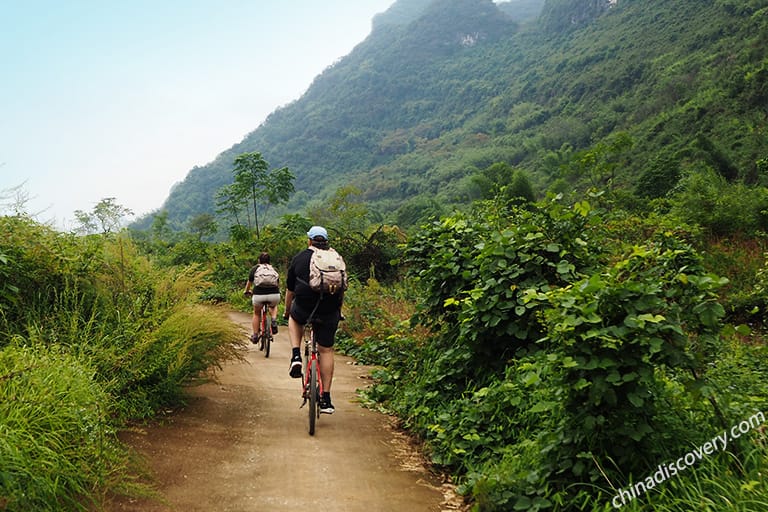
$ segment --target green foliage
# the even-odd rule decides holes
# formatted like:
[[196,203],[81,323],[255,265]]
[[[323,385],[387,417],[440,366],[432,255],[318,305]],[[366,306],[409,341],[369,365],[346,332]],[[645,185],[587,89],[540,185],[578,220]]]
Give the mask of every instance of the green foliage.
[[331,198],[325,201],[317,202],[307,208],[307,216],[312,219],[314,223],[319,225],[332,224],[339,233],[362,232],[370,224],[368,208],[360,198],[360,190],[354,187],[347,186],[337,189]]
[[84,361],[59,350],[36,345],[26,347],[13,344],[0,349],[0,469],[0,509],[10,511],[35,511],[88,510],[98,498],[98,490],[119,484],[115,474],[123,463],[124,452],[117,441],[110,419],[111,400],[94,377],[94,372]]
[[208,376],[220,362],[241,357],[243,335],[223,311],[194,304],[209,284],[204,273],[192,266],[158,267],[126,235],[93,235],[82,237],[58,233],[25,217],[1,217],[0,258],[3,277],[0,313],[0,482],[0,507],[4,510],[89,510],[98,506],[103,493],[146,494],[147,490],[131,483],[132,466],[113,433],[126,421],[152,417],[156,412],[182,403],[186,386]]
[[686,222],[698,224],[711,233],[721,235],[737,232],[751,235],[768,229],[768,189],[764,187],[750,187],[742,183],[728,183],[725,177],[709,168],[690,173],[682,179],[674,193],[671,213]]
[[259,208],[264,213],[269,206],[285,203],[294,191],[294,176],[288,168],[271,169],[260,153],[256,152],[240,154],[234,158],[233,181],[230,185],[222,187],[217,193],[219,211],[227,212],[234,217],[237,225],[241,225],[239,217],[244,208],[251,228],[250,212],[253,213],[253,225],[258,239],[260,233]]
[[218,229],[215,218],[211,215],[206,213],[207,214],[200,214],[194,217],[190,220],[189,227],[191,232],[197,235],[199,241],[204,237],[214,235]]
[[[710,167],[732,184],[767,185],[759,163],[768,155],[768,142],[764,129],[768,36],[765,0],[698,3],[678,0],[657,1],[651,11],[642,2],[623,1],[608,9],[608,2],[544,2],[511,2],[498,5],[482,0],[446,1],[435,11],[426,2],[394,8],[376,21],[376,29],[348,55],[319,75],[303,97],[271,114],[266,122],[207,166],[194,169],[169,197],[170,225],[184,225],[194,214],[212,211],[212,193],[231,181],[230,162],[244,151],[258,151],[271,161],[290,162],[298,193],[275,215],[300,210],[309,202],[326,202],[342,187],[357,187],[369,212],[381,214],[377,222],[398,224],[407,231],[434,217],[467,207],[474,199],[491,197],[496,179],[490,169],[495,163],[526,175],[534,189],[583,192],[588,186],[606,189],[618,197],[630,190],[650,199],[664,197],[687,170]],[[541,8],[543,16],[537,25],[517,26],[504,13]],[[616,151],[609,149],[625,137],[632,142]],[[510,185],[513,174],[507,172],[500,185]],[[626,206],[641,209],[649,205],[634,201]],[[463,40],[450,34],[477,34]],[[582,169],[583,158],[593,159]],[[568,27],[553,33],[553,26]]]
[[[561,398],[566,416],[557,433],[558,473],[570,474],[577,479],[598,480],[604,472],[600,467],[585,465],[582,454],[587,453],[608,460],[625,471],[634,472],[649,467],[663,455],[658,433],[664,431],[657,422],[659,402],[665,395],[663,380],[664,371],[679,370],[679,374],[700,369],[716,360],[720,320],[725,313],[714,292],[721,280],[703,273],[699,259],[690,247],[675,245],[674,240],[664,239],[657,245],[635,248],[630,255],[611,266],[606,272],[593,275],[568,287],[551,291],[547,295],[553,305],[545,314],[548,335],[544,342],[554,365],[562,367],[560,382],[563,391]],[[700,383],[684,380],[692,391]]]
[[[87,239],[83,240],[81,258],[76,260],[66,255],[71,251],[73,254],[80,243],[74,237],[61,234],[26,217],[0,217],[0,253],[3,257],[0,264],[0,272],[3,277],[0,287],[0,332],[18,332],[12,328],[24,325],[26,316],[39,305],[51,303],[55,292],[69,280],[76,279],[87,270],[95,249]],[[0,338],[0,347],[8,341]]]
[[85,234],[89,234],[100,233],[106,235],[120,230],[123,217],[134,215],[132,210],[116,203],[116,199],[113,197],[101,199],[94,207],[91,212],[85,212],[77,209],[74,213],[79,224],[78,231]]
[[[458,214],[422,228],[407,244],[406,260],[420,296],[414,320],[432,332],[427,341],[397,325],[383,328],[381,320],[366,319],[365,310],[380,318],[373,296],[351,306],[349,331],[368,333],[357,338],[353,351],[384,367],[374,372],[375,384],[366,394],[395,413],[423,439],[434,462],[451,469],[461,483],[461,490],[472,497],[475,510],[607,510],[617,488],[653,472],[660,463],[685,453],[737,421],[767,407],[761,345],[748,351],[731,337],[743,328],[721,330],[726,311],[719,301],[726,280],[710,273],[693,245],[702,242],[697,232],[671,219],[641,219],[596,210],[586,200],[567,206],[557,198],[522,209],[499,202],[488,202],[470,215]],[[747,440],[713,461],[715,467],[758,475],[765,462],[744,455],[761,451]],[[641,498],[637,503],[686,503],[694,509],[696,500],[670,485],[660,500]],[[725,500],[738,496],[754,500],[760,494],[732,487],[721,491]],[[711,494],[710,481],[699,489]],[[708,469],[696,474],[706,481]],[[736,472],[726,486],[739,480]],[[757,490],[762,478],[753,478]]]
[[[469,216],[459,215],[442,220],[424,228],[410,240],[406,252],[406,262],[418,278],[426,294],[421,306],[420,320],[428,325],[459,325],[462,335],[472,340],[477,327],[491,330],[499,343],[509,342],[512,351],[520,344],[514,339],[531,342],[538,338],[538,332],[528,330],[535,313],[526,306],[524,291],[528,289],[545,289],[572,281],[584,269],[595,263],[590,244],[590,226],[599,222],[598,213],[585,201],[569,209],[556,198],[540,209],[524,209],[488,203]],[[490,351],[496,352],[499,347],[495,345]]]
[[359,363],[389,366],[393,362],[407,357],[414,345],[420,343],[417,339],[427,339],[425,330],[412,331],[409,321],[414,311],[414,304],[412,295],[413,283],[408,280],[398,281],[388,286],[384,286],[376,279],[370,279],[366,282],[350,288],[345,294],[344,309],[345,320],[339,326],[339,335],[336,346],[345,353],[354,357]]
[[768,491],[768,483],[764,469],[768,454],[765,433],[753,436],[750,441],[751,447],[741,460],[735,458],[730,454],[721,454],[706,459],[697,465],[694,471],[687,471],[665,482],[639,498],[629,502],[620,509],[632,512],[687,512],[693,510],[725,510],[739,512],[749,512],[766,509],[768,502],[766,498]]
[[102,377],[109,380],[109,388],[112,393],[122,397],[121,412],[124,416],[134,418],[149,417],[161,407],[173,407],[182,402],[185,395],[185,385],[207,376],[207,371],[223,361],[242,358],[241,350],[244,345],[242,332],[226,317],[225,312],[202,306],[180,305],[154,330],[121,351],[100,362],[100,371],[106,372]]
[[648,198],[662,198],[676,186],[681,176],[680,165],[678,161],[674,157],[667,155],[660,155],[654,159],[650,167],[645,170],[639,178],[635,188],[635,192],[638,196]]

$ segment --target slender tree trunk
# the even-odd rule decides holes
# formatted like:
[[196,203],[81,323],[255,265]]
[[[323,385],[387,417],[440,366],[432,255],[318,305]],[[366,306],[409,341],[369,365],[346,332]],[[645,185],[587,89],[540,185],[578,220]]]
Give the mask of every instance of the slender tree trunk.
[[254,218],[256,231],[256,235],[257,239],[260,239],[260,233],[258,217],[257,206],[257,202],[256,189],[255,184],[252,188],[252,198],[254,214]]

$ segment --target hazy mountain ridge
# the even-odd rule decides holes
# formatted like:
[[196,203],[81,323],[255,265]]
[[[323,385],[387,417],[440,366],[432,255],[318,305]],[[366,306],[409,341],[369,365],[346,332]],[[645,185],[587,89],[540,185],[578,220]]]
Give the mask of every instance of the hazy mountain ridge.
[[[360,188],[372,208],[391,213],[411,202],[414,209],[429,201],[458,204],[476,197],[472,181],[494,162],[505,162],[530,172],[541,189],[557,178],[557,167],[572,149],[587,147],[620,130],[630,131],[636,140],[625,180],[633,181],[650,169],[653,158],[669,157],[677,166],[683,159],[708,158],[718,152],[735,167],[746,168],[762,151],[765,139],[749,134],[748,123],[759,123],[761,88],[755,79],[743,80],[759,72],[767,37],[755,27],[764,25],[765,2],[659,0],[652,9],[640,1],[547,1],[537,24],[519,24],[509,14],[515,2],[494,4],[489,0],[401,0],[375,19],[373,32],[349,54],[319,75],[302,98],[272,113],[262,125],[207,166],[196,168],[175,188],[164,205],[171,222],[180,227],[191,215],[211,210],[214,191],[231,180],[230,168],[237,153],[259,150],[273,167],[289,166],[296,175],[297,192],[288,209],[302,211],[308,202],[333,192],[337,186],[351,183]],[[529,8],[532,1],[520,1],[517,6]],[[717,99],[709,89],[721,89]],[[733,118],[729,129],[724,117]],[[706,139],[698,146],[691,141]]]
[[[381,148],[380,143],[388,132],[411,128],[429,118],[443,116],[447,122],[430,123],[430,128],[420,127],[434,137],[452,126],[451,113],[440,102],[454,86],[451,81],[438,88],[424,88],[424,83],[444,73],[443,66],[450,66],[450,60],[458,53],[491,43],[514,32],[516,24],[489,0],[441,0],[426,2],[415,0],[400,0],[379,18],[384,25],[392,11],[399,22],[384,30],[375,30],[347,56],[328,68],[316,78],[302,97],[270,114],[261,126],[207,165],[193,169],[185,179],[174,187],[163,208],[169,212],[169,222],[179,226],[194,212],[214,212],[213,193],[231,180],[230,169],[235,156],[246,151],[260,151],[271,165],[276,167],[289,166],[296,175],[296,190],[314,196],[330,183],[342,181],[345,175],[389,162],[396,153]],[[307,201],[301,192],[293,202]],[[468,35],[477,39],[468,45],[464,38]],[[463,72],[459,69],[456,81],[463,79]]]
[[550,0],[545,4],[541,13],[542,25],[547,31],[562,31],[571,29],[588,23],[603,14],[608,10],[618,5],[618,0],[582,0],[578,2],[574,2],[571,0]]

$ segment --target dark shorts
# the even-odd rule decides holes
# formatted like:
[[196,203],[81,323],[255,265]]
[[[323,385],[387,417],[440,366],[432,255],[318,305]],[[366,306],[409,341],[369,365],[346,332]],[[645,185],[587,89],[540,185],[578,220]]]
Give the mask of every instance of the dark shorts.
[[[333,346],[336,332],[340,318],[340,313],[338,309],[330,313],[315,313],[312,325],[313,329],[318,345],[329,348]],[[291,306],[290,316],[302,326],[306,324],[311,311],[302,308],[295,302]]]

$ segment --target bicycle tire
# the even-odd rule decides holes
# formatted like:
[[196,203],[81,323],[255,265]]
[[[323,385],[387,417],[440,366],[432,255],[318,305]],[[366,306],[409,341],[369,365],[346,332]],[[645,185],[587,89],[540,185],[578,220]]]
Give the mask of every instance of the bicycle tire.
[[264,346],[265,358],[268,358],[270,354],[270,349],[272,338],[272,333],[271,316],[267,313],[265,324],[264,335]]
[[262,351],[264,350],[264,346],[265,344],[264,340],[265,336],[265,331],[264,327],[265,323],[264,310],[262,307],[262,316],[260,324],[261,332],[261,333],[259,337],[259,350]]
[[264,352],[265,348],[266,328],[265,329],[268,316],[264,316],[267,314],[267,309],[265,305],[262,305],[261,310],[260,331],[259,340],[258,338],[259,344],[259,350]]
[[309,372],[309,408],[308,412],[309,418],[309,435],[314,435],[316,425],[316,421],[319,416],[318,399],[318,366],[316,361],[311,361]]

